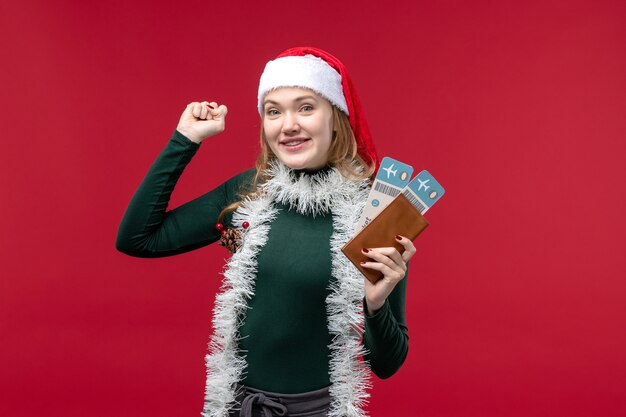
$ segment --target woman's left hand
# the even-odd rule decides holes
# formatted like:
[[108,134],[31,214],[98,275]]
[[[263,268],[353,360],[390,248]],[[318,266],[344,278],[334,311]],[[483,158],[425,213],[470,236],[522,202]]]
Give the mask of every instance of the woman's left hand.
[[367,305],[368,315],[373,316],[384,304],[386,299],[395,287],[405,276],[407,268],[406,264],[411,258],[415,254],[416,250],[411,240],[401,236],[396,236],[396,240],[404,246],[404,251],[401,255],[396,248],[392,247],[370,248],[363,248],[362,253],[372,260],[360,264],[365,268],[380,271],[384,276],[373,285],[369,280],[365,279],[365,294]]

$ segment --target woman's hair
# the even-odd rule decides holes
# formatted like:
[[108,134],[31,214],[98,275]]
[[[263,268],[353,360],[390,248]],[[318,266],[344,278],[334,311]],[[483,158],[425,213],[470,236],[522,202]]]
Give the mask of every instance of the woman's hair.
[[[328,165],[337,168],[344,178],[350,181],[360,181],[368,178],[372,179],[376,168],[374,162],[367,164],[357,152],[357,143],[347,115],[332,104],[334,134],[328,152]],[[256,173],[248,190],[240,194],[240,200],[229,205],[223,209],[218,218],[218,222],[222,221],[223,217],[237,209],[246,198],[254,199],[262,194],[262,186],[269,178],[268,173],[271,163],[277,159],[267,143],[262,124],[261,126],[260,143],[261,151],[256,162]]]

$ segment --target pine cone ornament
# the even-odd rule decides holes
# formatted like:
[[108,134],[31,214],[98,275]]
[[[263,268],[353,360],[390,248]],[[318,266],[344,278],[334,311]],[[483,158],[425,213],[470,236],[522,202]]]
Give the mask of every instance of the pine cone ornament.
[[220,231],[221,235],[220,241],[220,245],[224,246],[231,254],[234,254],[241,245],[242,241],[241,232],[237,229],[224,227],[221,223],[216,224],[216,229]]
[[221,236],[220,243],[223,246],[233,255],[241,245],[241,237],[240,232],[236,229],[232,229],[228,228],[230,229],[225,229]]

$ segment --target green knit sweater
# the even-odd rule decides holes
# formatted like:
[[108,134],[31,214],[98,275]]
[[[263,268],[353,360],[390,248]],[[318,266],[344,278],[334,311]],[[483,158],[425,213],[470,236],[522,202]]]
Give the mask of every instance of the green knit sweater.
[[[303,215],[277,203],[278,214],[272,223],[267,242],[258,255],[258,270],[255,282],[255,292],[240,331],[239,349],[246,358],[247,367],[242,384],[272,392],[294,393],[316,390],[329,385],[329,346],[331,339],[327,326],[327,315],[325,305],[331,274],[330,237],[333,229],[331,213],[315,217]],[[200,146],[176,131],[155,161],[133,197],[121,222],[116,242],[118,250],[131,256],[144,257],[159,257],[175,255],[205,246],[218,240],[220,236],[215,227],[218,215],[225,206],[238,200],[239,193],[248,188],[255,170],[247,171],[232,178],[210,192],[175,209],[167,211],[170,196],[181,174]],[[407,277],[396,287],[381,310],[372,317],[366,316],[363,342],[368,352],[365,358],[376,375],[384,379],[395,373],[403,363],[408,351],[408,335],[405,319],[405,300]],[[230,226],[230,216],[223,221],[226,226]]]

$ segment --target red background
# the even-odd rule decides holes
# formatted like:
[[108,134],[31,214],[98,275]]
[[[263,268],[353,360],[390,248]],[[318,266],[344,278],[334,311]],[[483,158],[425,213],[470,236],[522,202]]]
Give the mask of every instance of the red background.
[[0,294],[0,416],[197,416],[201,408],[204,384],[203,358],[210,331],[210,313],[226,251],[216,245],[170,259],[135,260],[114,249],[117,225],[135,188],[170,135],[186,102],[211,98],[229,106],[226,132],[203,146],[183,176],[170,206],[186,202],[254,163],[259,126],[256,102],[257,81],[265,62],[287,47],[314,44],[340,57],[349,68],[360,93],[379,152],[432,172],[448,192],[427,216],[432,225],[416,242],[419,251],[409,279],[408,309],[411,349],[406,365],[389,381],[376,380],[370,407],[373,416],[626,416],[625,194],[626,84],[626,3],[622,1],[575,1],[223,2],[106,2],[13,0],[0,4],[2,150],[0,154],[0,252],[2,267]]

